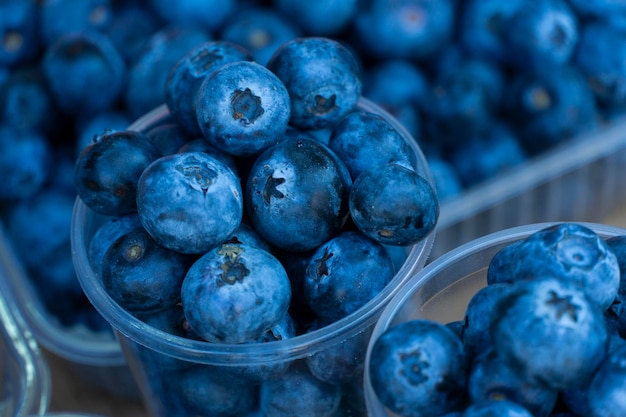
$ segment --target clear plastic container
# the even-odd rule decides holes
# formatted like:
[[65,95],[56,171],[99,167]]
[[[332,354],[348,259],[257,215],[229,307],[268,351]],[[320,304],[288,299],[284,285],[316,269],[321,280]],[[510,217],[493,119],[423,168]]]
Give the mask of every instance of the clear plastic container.
[[[160,331],[140,321],[116,304],[107,293],[89,265],[87,247],[98,225],[103,219],[91,211],[78,199],[75,205],[72,228],[72,242],[75,266],[83,289],[93,304],[117,332],[124,351],[142,390],[145,404],[152,416],[192,415],[192,411],[179,404],[165,385],[172,378],[176,378],[177,370],[210,365],[216,367],[224,376],[248,366],[255,368],[305,363],[309,357],[341,347],[343,343],[358,342],[357,352],[363,355],[357,366],[362,367],[368,337],[382,310],[407,278],[423,267],[433,242],[433,233],[416,245],[402,250],[398,272],[391,282],[373,299],[351,315],[321,329],[290,339],[259,344],[218,344],[179,338]],[[363,109],[382,114],[398,128],[414,151],[419,173],[432,182],[432,178],[422,152],[406,131],[386,113],[366,100],[362,100],[359,105]],[[349,397],[357,400],[349,406],[354,415],[365,415],[365,407],[362,394],[362,371],[353,382],[351,391],[355,396],[345,395],[342,407],[348,407]],[[131,128],[141,131],[160,122],[167,117],[167,110],[163,105],[137,121]]]
[[[394,415],[386,409],[378,399],[369,381],[369,362],[370,352],[375,340],[387,329],[397,324],[415,319],[427,319],[436,321],[444,324],[450,322],[463,319],[467,307],[472,296],[481,288],[487,285],[487,269],[492,258],[499,250],[516,241],[524,239],[533,233],[558,222],[544,222],[515,227],[492,233],[464,244],[436,259],[408,280],[401,290],[390,302],[382,313],[372,333],[366,356],[364,389],[367,408],[369,417],[389,417]],[[595,223],[577,222],[595,231],[602,238],[626,234],[626,229]]]
[[626,119],[620,118],[595,131],[580,136],[538,156],[504,174],[497,176],[463,192],[458,196],[442,202],[436,240],[431,255],[433,259],[462,244],[484,235],[508,228],[539,222],[569,221],[600,222],[609,214],[626,202],[626,190],[621,181],[626,159]]
[[64,326],[52,315],[47,311],[26,271],[12,247],[10,239],[1,221],[0,224],[0,266],[4,273],[0,275],[0,284],[6,287],[6,293],[14,300],[17,308],[39,345],[53,354],[68,365],[68,369],[91,386],[96,387],[121,398],[139,398],[139,390],[126,362],[120,346],[113,331],[96,333],[82,326],[68,327]]
[[[0,415],[7,417],[21,417],[31,414],[39,414],[45,411],[49,403],[50,387],[50,378],[47,366],[33,334],[19,311],[16,300],[9,295],[6,278],[0,280]],[[0,250],[0,278],[6,277],[12,274],[11,264],[6,262],[7,253]]]

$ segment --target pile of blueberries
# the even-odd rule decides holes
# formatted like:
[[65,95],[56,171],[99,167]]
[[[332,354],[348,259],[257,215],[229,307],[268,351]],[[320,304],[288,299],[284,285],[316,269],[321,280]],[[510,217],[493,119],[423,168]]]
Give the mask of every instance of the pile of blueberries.
[[469,303],[463,320],[444,324],[425,319],[410,320],[388,328],[372,345],[370,368],[372,385],[380,401],[397,415],[408,417],[436,416],[447,417],[512,416],[519,417],[617,417],[625,414],[624,392],[626,378],[626,315],[624,311],[624,298],[626,294],[626,235],[620,235],[603,239],[592,230],[576,223],[562,223],[538,231],[503,248],[493,256],[486,271],[487,285],[474,294]]
[[[0,214],[18,252],[51,311],[67,324],[85,323],[96,328],[103,325],[84,298],[74,277],[69,246],[69,221],[74,197],[73,164],[82,149],[105,130],[123,130],[134,120],[166,101],[165,82],[173,65],[190,49],[208,40],[228,40],[246,48],[256,62],[264,66],[280,44],[300,36],[322,36],[338,40],[359,55],[364,95],[382,106],[403,123],[427,155],[441,201],[582,132],[596,128],[620,115],[626,103],[625,27],[626,4],[609,0],[428,0],[399,1],[182,0],[5,0],[0,5],[0,175],[4,182],[0,190]],[[61,294],[68,302],[57,303]]]
[[[440,213],[434,185],[421,175],[416,145],[379,112],[364,110],[359,62],[343,44],[326,37],[302,37],[284,42],[263,66],[241,46],[225,41],[206,41],[189,50],[172,68],[164,86],[168,115],[143,132],[133,130],[105,131],[79,153],[74,170],[77,195],[86,206],[106,219],[97,229],[88,246],[90,265],[111,298],[135,317],[172,335],[218,344],[255,344],[297,337],[325,327],[358,311],[388,285],[396,275],[396,252],[406,253],[433,233]],[[159,390],[167,415],[181,408],[181,415],[241,415],[258,407],[268,416],[297,415],[332,416],[346,399],[342,385],[361,384],[366,331],[306,362],[306,371],[290,361],[258,365],[242,360],[231,367],[210,369],[228,376],[232,391],[222,393],[219,399],[205,400],[187,386],[206,376],[206,367],[140,351],[154,386],[176,380],[177,386]],[[291,377],[307,378],[306,387],[281,388]],[[318,404],[301,399],[319,390]],[[302,401],[296,406],[286,397],[295,395]]]

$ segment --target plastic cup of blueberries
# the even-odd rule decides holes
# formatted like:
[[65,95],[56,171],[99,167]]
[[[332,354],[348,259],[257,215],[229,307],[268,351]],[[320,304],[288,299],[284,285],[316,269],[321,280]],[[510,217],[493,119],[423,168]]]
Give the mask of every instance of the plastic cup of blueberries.
[[[268,392],[279,393],[276,397],[284,404],[271,404],[276,409],[291,407],[288,403],[305,404],[305,415],[325,416],[344,411],[357,415],[366,415],[363,387],[363,368],[369,336],[383,309],[400,290],[405,282],[425,265],[434,241],[434,231],[413,246],[389,248],[396,267],[396,273],[392,280],[372,299],[355,312],[335,322],[304,334],[282,340],[248,344],[214,343],[175,336],[148,325],[125,310],[110,297],[89,263],[88,246],[97,228],[106,218],[91,210],[78,198],[74,210],[71,235],[75,267],[83,290],[97,310],[112,326],[118,337],[124,353],[142,392],[143,399],[150,415],[154,417],[200,415],[219,415],[236,401],[246,410],[259,410],[263,397],[268,398]],[[413,150],[417,172],[433,184],[427,163],[418,145],[403,127],[381,108],[362,98],[357,105],[359,109],[382,115],[398,130]],[[325,369],[344,366],[332,354],[351,348],[350,376],[344,380],[321,381],[306,371],[312,360]],[[166,106],[162,105],[130,125],[129,130],[145,131],[169,120],[169,113]]]
[[[384,406],[377,397],[369,378],[369,366],[371,351],[376,340],[388,329],[398,324],[417,319],[428,319],[444,324],[463,319],[470,300],[476,292],[487,285],[487,270],[492,257],[501,249],[513,243],[524,239],[533,233],[560,222],[530,224],[506,229],[483,236],[462,245],[438,257],[410,278],[384,309],[373,330],[366,355],[364,393],[368,416],[373,417],[391,417],[396,415]],[[575,222],[591,229],[603,239],[626,234],[626,229],[602,224],[583,222]]]

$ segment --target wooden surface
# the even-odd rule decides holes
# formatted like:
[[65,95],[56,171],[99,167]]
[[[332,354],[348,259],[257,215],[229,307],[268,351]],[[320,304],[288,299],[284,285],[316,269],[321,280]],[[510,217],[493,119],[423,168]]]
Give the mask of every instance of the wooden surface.
[[[50,370],[52,386],[52,393],[50,407],[50,411],[64,411],[94,413],[106,417],[149,417],[140,401],[136,401],[121,399],[95,388],[91,387],[69,369],[64,362],[59,360],[53,354],[45,353]],[[626,206],[616,210],[604,219],[602,223],[626,228]]]

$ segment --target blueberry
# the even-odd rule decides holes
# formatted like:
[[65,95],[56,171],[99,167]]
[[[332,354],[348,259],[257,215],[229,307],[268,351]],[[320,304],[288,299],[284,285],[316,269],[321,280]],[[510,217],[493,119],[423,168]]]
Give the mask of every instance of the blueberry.
[[519,240],[509,244],[497,251],[491,259],[487,271],[487,281],[488,285],[499,283],[511,283],[515,281],[514,270],[514,265],[518,262],[514,257],[517,255],[519,247],[523,244],[523,240]]
[[485,130],[475,135],[469,135],[448,153],[447,157],[455,169],[460,180],[464,187],[468,188],[520,166],[528,160],[527,153],[520,140],[512,127],[502,122],[494,121]]
[[0,176],[3,180],[3,185],[0,189],[0,201],[17,201],[32,197],[43,188],[50,175],[52,166],[51,153],[51,147],[46,137],[34,130],[24,130],[8,126],[0,126]]
[[55,42],[58,38],[70,33],[89,32],[104,32],[111,22],[113,13],[111,0],[89,0],[77,2],[73,0],[47,0],[39,5],[39,34],[44,45],[50,45]]
[[588,400],[592,415],[611,417],[623,416],[626,411],[626,405],[624,401],[624,393],[626,390],[626,347],[622,347],[614,352],[603,361],[592,380],[588,390]]
[[509,291],[511,285],[503,283],[495,283],[482,288],[474,294],[470,300],[465,313],[463,325],[461,329],[461,337],[466,351],[469,357],[473,358],[487,351],[491,350],[493,343],[489,329],[496,302],[505,294]]
[[533,384],[520,377],[519,373],[501,358],[495,350],[489,349],[480,353],[474,360],[470,368],[468,383],[468,394],[470,403],[477,404],[497,400],[507,400],[521,405],[531,412],[534,417],[546,417],[550,416],[558,398],[558,391],[547,388],[541,384]]
[[238,44],[250,51],[255,61],[262,65],[266,65],[273,54],[283,43],[301,36],[301,28],[290,19],[273,8],[251,6],[239,11],[227,20],[220,31],[220,39]]
[[580,67],[569,64],[552,64],[546,61],[540,68],[521,70],[515,73],[506,91],[503,105],[504,113],[517,131],[522,144],[531,156],[571,139],[598,126],[598,110],[591,87],[586,81]]
[[592,22],[583,25],[580,30],[580,37],[578,45],[573,57],[573,62],[584,75],[586,81],[600,103],[609,106],[623,107],[626,103],[626,67],[623,58],[626,54],[625,36],[624,32],[602,22]]
[[260,410],[265,417],[287,417],[291,416],[310,417],[332,417],[338,409],[341,398],[341,389],[339,385],[325,383],[318,380],[312,376],[304,364],[297,362],[284,374],[278,379],[264,382],[260,389]]
[[110,108],[117,99],[121,96],[126,77],[126,66],[123,59],[108,37],[98,33],[72,33],[60,37],[47,49],[41,63],[46,80],[57,105],[65,112],[69,114],[83,114],[90,115]]
[[207,41],[196,46],[187,52],[170,70],[165,85],[165,100],[172,117],[181,127],[194,136],[201,136],[202,132],[200,128],[196,114],[196,102],[197,94],[201,84],[212,72],[226,63],[240,61],[252,61],[252,55],[242,47],[233,43],[222,41]]
[[510,291],[496,303],[490,329],[495,348],[501,358],[525,379],[532,383],[539,383],[556,390],[579,388],[589,383],[599,365],[608,352],[608,332],[600,309],[588,299],[583,291],[573,283],[543,275],[532,280],[513,283]]
[[116,4],[112,19],[104,30],[106,34],[124,59],[126,63],[131,64],[141,53],[151,35],[157,32],[161,26],[161,22],[152,10],[134,2],[125,2],[122,4]]
[[568,62],[573,54],[578,42],[579,33],[578,18],[566,0],[540,0],[531,3],[525,2],[507,22],[504,39],[508,54],[508,61],[521,68],[545,65],[545,61],[559,63]]
[[385,244],[402,246],[414,244],[424,239],[434,228],[437,222],[439,214],[439,204],[432,186],[418,173],[397,164],[375,166],[365,171],[355,180],[350,192],[349,202],[351,217],[358,228],[366,235],[375,240]]
[[147,5],[152,10],[165,22],[180,24],[193,25],[205,28],[209,31],[213,31],[218,30],[231,15],[235,13],[241,1],[237,0],[180,0],[176,2],[172,2],[167,0],[148,0]]
[[205,416],[226,417],[244,415],[254,410],[257,403],[258,387],[243,380],[227,376],[223,373],[220,367],[196,364],[184,369],[174,370],[163,375],[164,394],[155,398],[165,398],[167,415],[174,417],[183,417],[192,415]]
[[190,135],[179,124],[173,123],[165,123],[156,126],[144,132],[145,134],[155,146],[159,150],[160,156],[164,156],[178,152],[182,147],[192,140]]
[[147,39],[140,53],[132,62],[128,69],[126,88],[123,99],[126,110],[130,117],[134,119],[140,117],[165,102],[165,86],[170,69],[184,56],[187,51],[201,43],[211,40],[211,36],[202,28],[186,25],[172,24],[161,28]]
[[281,81],[265,67],[255,62],[240,61],[225,64],[214,71],[203,81],[197,94],[196,103],[197,118],[200,129],[208,141],[224,152],[239,156],[249,156],[257,154],[277,142],[277,138],[283,134],[287,127],[291,115],[289,94]]
[[267,66],[284,84],[288,91],[291,103],[291,117],[290,122],[294,127],[306,130],[330,127],[346,114],[355,108],[360,97],[362,88],[360,63],[347,47],[335,40],[321,37],[301,37],[283,43],[269,60]]
[[142,225],[159,243],[168,248],[182,253],[201,254],[215,247],[225,240],[237,229],[242,218],[243,208],[241,187],[237,176],[223,163],[203,152],[186,152],[161,157],[149,165],[140,176],[137,186],[137,208]]
[[406,417],[416,417],[438,415],[455,410],[461,403],[466,386],[467,372],[467,361],[461,340],[448,328],[441,324],[427,320],[412,320],[392,326],[373,342],[371,349],[369,367],[371,383],[377,398],[392,411]]
[[205,254],[191,266],[185,278],[182,288],[182,301],[187,319],[192,329],[203,338],[211,342],[239,343],[248,342],[259,337],[282,319],[288,310],[291,294],[291,290],[288,277],[280,262],[268,252],[245,244],[223,244]]
[[180,301],[181,286],[186,273],[191,263],[191,257],[170,250],[160,245],[143,229],[139,228],[131,231],[116,239],[106,252],[102,260],[101,269],[101,275],[103,286],[110,296],[123,308],[131,312],[147,312],[170,307]]
[[109,248],[117,239],[134,230],[138,230],[142,227],[137,213],[130,213],[123,216],[109,218],[100,225],[94,234],[89,244],[88,251],[89,262],[92,268],[97,275],[101,276],[101,267],[104,256]]
[[10,0],[0,3],[0,13],[4,17],[0,23],[0,64],[14,65],[36,57],[39,51],[40,43],[37,22],[39,7],[36,1],[32,0]]
[[0,120],[3,126],[36,131],[51,137],[60,130],[58,125],[60,117],[60,112],[52,96],[42,71],[39,67],[25,66],[12,69],[6,83],[0,87]]
[[500,0],[466,0],[463,5],[462,12],[458,14],[459,20],[459,44],[472,55],[492,60],[498,63],[502,63],[506,61],[510,52],[504,40],[508,30],[508,22],[527,2],[523,0],[511,0],[504,2]]
[[517,259],[511,259],[514,280],[523,280],[548,275],[572,282],[582,288],[591,301],[603,311],[609,307],[617,295],[620,279],[618,262],[614,253],[600,237],[593,231],[585,226],[574,223],[560,223],[540,230],[527,237],[524,243],[517,247]]
[[452,39],[455,15],[454,0],[415,0],[400,2],[388,0],[369,0],[362,2],[359,6],[353,20],[355,35],[355,41],[362,53],[379,58],[394,58],[423,59],[448,44]]
[[349,171],[354,181],[360,173],[369,168],[376,165],[396,163],[411,169],[416,169],[411,148],[398,131],[385,119],[380,115],[364,111],[354,111],[342,118],[332,130],[329,138],[328,145],[345,164]]
[[494,112],[492,105],[492,99],[488,85],[473,72],[470,68],[460,64],[451,69],[437,74],[429,86],[428,95],[422,107],[424,114],[424,129],[425,141],[453,147],[465,140],[466,136],[477,135],[481,133],[492,123]]
[[252,225],[263,238],[271,244],[283,249],[293,251],[307,251],[317,247],[341,230],[348,216],[348,201],[351,179],[346,167],[328,147],[313,139],[287,139],[271,147],[258,157],[251,168],[245,189],[245,205]]
[[471,405],[460,415],[463,417],[489,417],[493,416],[504,417],[533,417],[530,411],[518,404],[507,400],[494,400],[489,402]]
[[136,193],[137,189],[137,183],[142,173],[147,166],[159,157],[159,152],[145,135],[136,131],[125,131],[109,132],[104,134],[95,142],[84,148],[78,157],[75,168],[75,182],[77,194],[86,205],[95,212],[106,215],[121,215],[137,211]]
[[359,381],[363,374],[367,344],[369,337],[369,333],[363,332],[339,342],[307,357],[306,362],[309,370],[314,377],[321,381],[333,384],[344,384],[355,381]]
[[391,281],[395,272],[393,263],[386,250],[381,244],[356,231],[345,231],[321,245],[313,255],[305,271],[304,290],[305,297],[312,310],[326,322],[334,322],[356,311],[374,297]]
[[342,1],[330,0],[320,0],[313,2],[305,0],[274,0],[273,3],[274,8],[291,19],[308,35],[331,37],[342,34],[340,33],[349,27],[357,11],[358,0],[346,0]]

